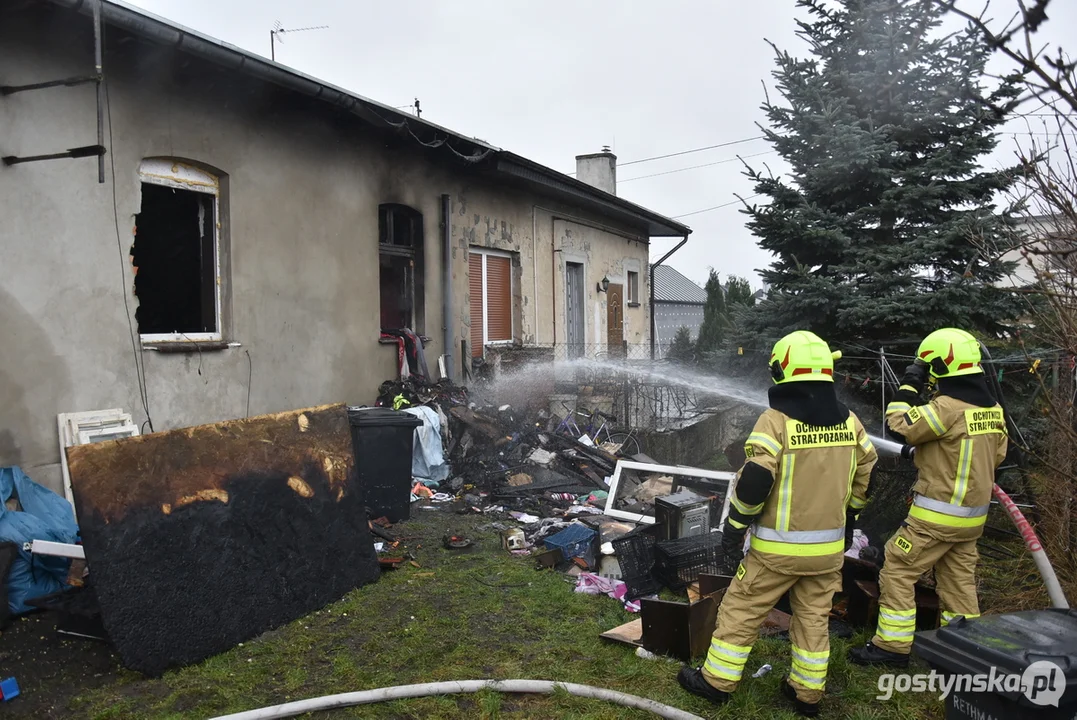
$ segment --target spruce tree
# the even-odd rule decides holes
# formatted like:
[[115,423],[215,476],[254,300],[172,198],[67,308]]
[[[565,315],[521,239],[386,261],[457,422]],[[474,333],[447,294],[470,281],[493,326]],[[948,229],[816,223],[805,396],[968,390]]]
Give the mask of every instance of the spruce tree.
[[1014,267],[978,247],[1006,248],[1008,213],[998,216],[992,202],[1012,182],[1010,170],[985,170],[979,166],[998,141],[995,133],[1004,118],[991,107],[1011,107],[1017,89],[1008,81],[986,90],[984,68],[990,50],[971,29],[945,36],[940,29],[941,9],[929,0],[797,0],[810,14],[797,33],[808,42],[811,58],[800,60],[777,48],[776,81],[785,104],[768,101],[762,105],[770,122],[764,135],[791,167],[787,178],[748,168],[757,192],[771,202],[744,209],[760,245],[777,257],[760,275],[772,286],[768,298],[754,308],[738,339],[766,350],[776,338],[796,329],[812,329],[830,342],[919,337],[946,324],[997,336],[1020,314],[1021,302],[1010,289],[995,287]]
[[697,342],[697,351],[701,356],[718,351],[724,341],[727,322],[727,314],[723,289],[716,271],[712,268],[705,286],[707,298],[704,307],[704,316],[699,331]]
[[747,280],[737,276],[730,276],[727,284],[725,301],[727,308],[727,313],[732,314],[737,306],[742,306],[747,307],[755,304],[754,294]]

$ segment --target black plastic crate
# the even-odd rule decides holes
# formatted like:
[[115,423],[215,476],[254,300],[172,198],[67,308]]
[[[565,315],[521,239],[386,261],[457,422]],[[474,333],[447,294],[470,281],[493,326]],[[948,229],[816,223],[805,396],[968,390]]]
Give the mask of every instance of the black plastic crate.
[[721,539],[723,535],[719,532],[711,532],[705,535],[656,542],[654,550],[654,576],[671,590],[680,591],[698,579],[701,574],[719,574],[719,568],[722,557]]
[[655,525],[642,525],[611,543],[617,559],[623,581],[626,585],[626,599],[631,600],[655,594],[660,591],[662,584],[653,576],[655,539],[659,528]]

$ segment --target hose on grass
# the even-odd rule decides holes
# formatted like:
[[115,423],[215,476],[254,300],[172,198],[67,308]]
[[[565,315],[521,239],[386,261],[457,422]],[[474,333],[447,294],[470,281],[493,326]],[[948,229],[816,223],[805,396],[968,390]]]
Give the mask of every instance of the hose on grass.
[[452,681],[406,685],[331,695],[286,703],[218,717],[212,720],[268,720],[293,717],[302,714],[387,701],[453,694],[474,693],[484,690],[511,693],[528,693],[551,694],[560,689],[574,696],[603,700],[624,706],[649,711],[667,720],[705,720],[699,716],[648,699],[615,691],[580,684],[538,680],[486,680]]

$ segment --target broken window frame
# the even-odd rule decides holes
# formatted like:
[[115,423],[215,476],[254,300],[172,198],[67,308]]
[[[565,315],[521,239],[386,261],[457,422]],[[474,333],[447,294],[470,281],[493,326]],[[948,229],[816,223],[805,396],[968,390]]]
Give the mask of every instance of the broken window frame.
[[214,306],[215,332],[139,333],[142,344],[175,343],[203,343],[222,342],[224,338],[223,332],[221,254],[221,224],[220,201],[221,187],[220,178],[209,172],[186,162],[165,158],[145,158],[139,166],[139,182],[210,195],[213,199],[213,265],[214,271],[212,281]]
[[509,260],[509,290],[510,304],[514,302],[515,284],[515,271],[516,261],[512,253],[508,252],[478,247],[469,247],[469,256],[473,254],[482,256],[482,276],[481,280],[483,291],[482,329],[483,347],[511,346],[514,342],[516,331],[515,313],[513,307],[509,307],[509,338],[502,340],[489,340],[489,311],[488,307],[489,289],[487,267],[487,257],[494,257],[503,258]]
[[729,512],[730,502],[736,477],[736,472],[707,470],[699,468],[654,464],[619,460],[610,481],[604,515],[614,518],[648,524],[655,524],[656,516],[639,514],[616,509],[615,505],[618,495],[623,470],[633,470],[648,474],[675,476],[671,487],[671,493],[676,492],[679,487],[675,477],[699,478],[728,481],[728,485],[718,528],[711,527],[711,531],[721,529]]
[[[425,233],[424,217],[420,211],[410,206],[398,203],[381,203],[378,209],[378,253],[379,273],[381,260],[383,255],[402,257],[409,261],[410,276],[405,279],[405,288],[410,306],[408,312],[410,316],[405,324],[415,334],[422,335],[425,328],[425,314],[423,306],[425,302],[425,270],[424,255]],[[402,245],[394,242],[397,219],[406,219],[411,225],[411,245]],[[379,327],[381,310],[380,303],[380,276],[379,279]]]

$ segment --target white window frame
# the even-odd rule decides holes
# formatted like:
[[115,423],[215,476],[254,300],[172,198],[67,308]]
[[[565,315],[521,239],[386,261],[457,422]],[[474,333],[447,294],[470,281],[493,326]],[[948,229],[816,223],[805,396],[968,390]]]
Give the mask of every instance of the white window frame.
[[[625,302],[628,307],[636,307],[642,305],[639,297],[640,289],[640,272],[636,269],[632,268],[625,271],[625,284],[626,288],[625,297]],[[631,276],[635,274],[636,284],[635,291],[637,297],[633,297],[631,293],[632,289]]]
[[115,408],[85,412],[61,413],[57,415],[59,446],[65,497],[71,505],[74,515],[74,500],[66,452],[66,448],[92,441],[92,437],[115,432],[122,437],[131,437],[140,435],[138,426],[134,425],[132,416],[121,408]]
[[482,324],[483,346],[508,346],[513,344],[515,335],[515,318],[514,308],[510,307],[510,338],[506,340],[490,341],[488,325],[488,306],[487,257],[498,257],[508,259],[510,263],[510,306],[514,295],[515,287],[512,269],[513,265],[513,253],[482,248],[473,247],[469,249],[469,253],[482,255],[482,275],[481,280],[483,289],[482,316]]
[[221,260],[220,237],[221,220],[220,211],[220,182],[218,177],[197,167],[177,160],[156,158],[142,160],[138,170],[141,183],[151,184],[207,194],[213,196],[214,307],[216,332],[191,333],[160,333],[140,334],[141,342],[148,344],[174,342],[182,343],[223,342],[221,282]]

